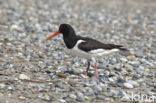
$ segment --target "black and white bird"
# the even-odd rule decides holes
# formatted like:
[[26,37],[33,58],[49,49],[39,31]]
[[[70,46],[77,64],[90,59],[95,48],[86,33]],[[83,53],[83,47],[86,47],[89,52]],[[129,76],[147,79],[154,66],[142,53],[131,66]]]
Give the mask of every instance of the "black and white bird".
[[72,53],[73,54],[83,58],[86,58],[88,61],[88,66],[85,73],[85,76],[88,76],[88,72],[90,65],[90,61],[91,59],[94,63],[95,72],[96,74],[95,76],[97,79],[98,75],[98,69],[97,69],[98,67],[96,62],[96,58],[103,58],[104,56],[111,55],[120,51],[127,51],[127,49],[120,45],[110,44],[105,44],[94,39],[86,37],[83,37],[76,35],[74,29],[68,24],[61,24],[58,31],[56,32],[52,35],[47,38],[47,40],[48,40],[61,33],[63,34],[63,39],[66,46]]

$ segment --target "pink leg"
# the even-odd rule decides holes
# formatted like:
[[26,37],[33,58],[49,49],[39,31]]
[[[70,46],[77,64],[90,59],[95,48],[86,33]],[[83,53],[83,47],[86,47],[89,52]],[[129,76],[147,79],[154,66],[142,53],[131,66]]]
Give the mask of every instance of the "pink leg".
[[85,73],[85,76],[88,76],[88,71],[90,66],[90,62],[88,60],[88,66]]
[[95,73],[96,73],[95,77],[98,78],[98,69],[96,61],[95,64]]

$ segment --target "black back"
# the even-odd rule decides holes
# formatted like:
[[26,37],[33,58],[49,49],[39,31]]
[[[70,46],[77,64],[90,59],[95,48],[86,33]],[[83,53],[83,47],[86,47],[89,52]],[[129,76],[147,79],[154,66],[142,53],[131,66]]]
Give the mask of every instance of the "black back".
[[96,40],[89,38],[83,38],[81,39],[85,41],[86,42],[81,42],[83,43],[79,44],[78,48],[84,51],[88,52],[92,50],[99,49],[103,49],[107,50],[116,49],[114,48],[121,50],[126,50],[126,49],[122,47],[124,46],[119,45],[109,44],[105,44]]

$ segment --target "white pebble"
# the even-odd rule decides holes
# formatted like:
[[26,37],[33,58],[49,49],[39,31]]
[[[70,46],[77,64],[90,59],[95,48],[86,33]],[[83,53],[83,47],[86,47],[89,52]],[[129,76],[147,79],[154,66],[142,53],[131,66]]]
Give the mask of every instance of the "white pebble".
[[20,74],[19,77],[20,80],[30,80],[30,76],[29,78],[28,76],[24,74]]
[[133,87],[133,85],[129,83],[124,83],[124,87],[128,89],[134,88]]

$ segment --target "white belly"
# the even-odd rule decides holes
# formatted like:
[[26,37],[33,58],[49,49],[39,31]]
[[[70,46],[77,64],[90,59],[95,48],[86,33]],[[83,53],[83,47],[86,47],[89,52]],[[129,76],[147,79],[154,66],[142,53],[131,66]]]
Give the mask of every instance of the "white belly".
[[88,53],[84,52],[80,50],[78,50],[70,49],[72,50],[68,49],[72,55],[75,55],[81,58],[90,59],[92,58],[92,55]]
[[101,49],[93,50],[89,52],[85,52],[78,49],[68,49],[66,50],[69,54],[80,57],[81,58],[89,59],[96,58],[103,58],[111,55],[112,56],[119,52],[119,50],[118,49],[106,50]]

